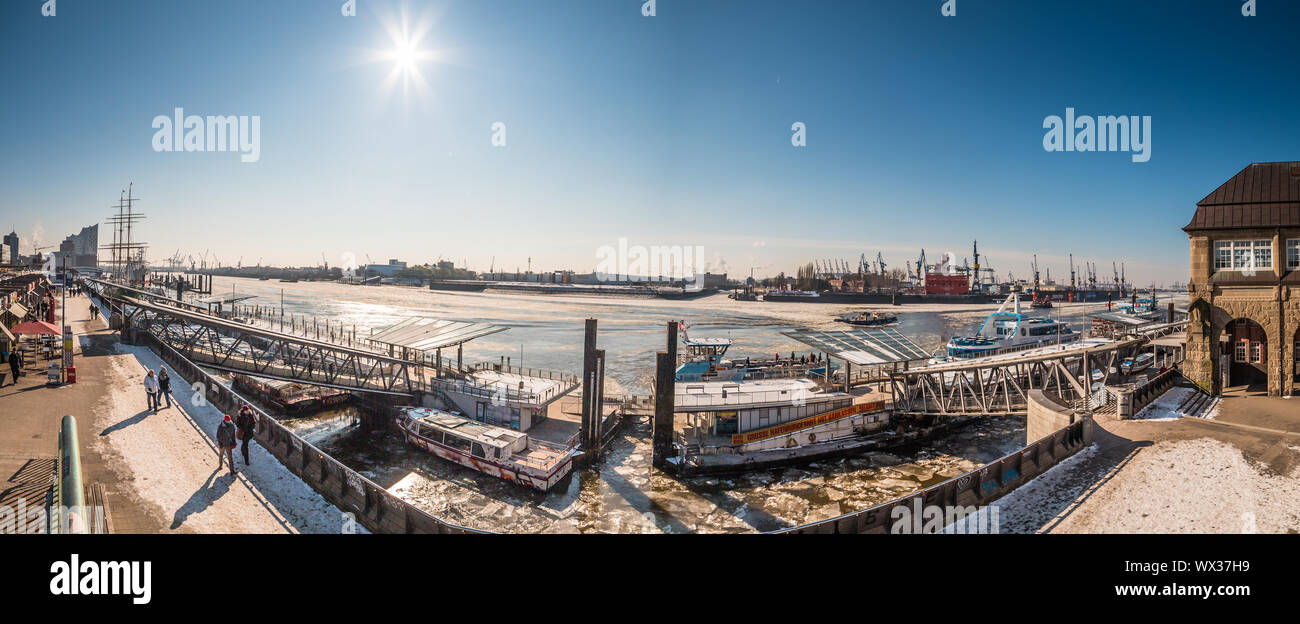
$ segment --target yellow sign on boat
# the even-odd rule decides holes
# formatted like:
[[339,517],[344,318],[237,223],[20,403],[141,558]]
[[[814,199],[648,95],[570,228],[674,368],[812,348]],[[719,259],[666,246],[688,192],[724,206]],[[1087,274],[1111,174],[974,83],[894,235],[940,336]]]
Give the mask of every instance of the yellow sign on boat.
[[749,432],[731,435],[731,444],[734,446],[759,441],[791,433],[814,426],[830,422],[861,413],[882,410],[885,405],[884,401],[858,404],[809,417]]

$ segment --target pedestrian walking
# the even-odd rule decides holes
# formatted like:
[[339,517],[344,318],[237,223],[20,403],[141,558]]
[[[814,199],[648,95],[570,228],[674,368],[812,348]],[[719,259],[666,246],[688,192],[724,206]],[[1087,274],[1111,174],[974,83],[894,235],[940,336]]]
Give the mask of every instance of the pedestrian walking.
[[236,428],[230,416],[227,414],[217,428],[216,435],[219,459],[219,464],[218,471],[225,466],[225,463],[228,459],[231,474],[236,473],[233,457],[233,450],[236,445]]
[[15,385],[18,378],[22,376],[22,358],[21,353],[16,346],[9,356],[8,361],[12,374]]
[[158,406],[158,399],[159,383],[152,370],[148,370],[146,378],[144,380],[144,384],[148,397],[148,409],[151,411],[156,411]]
[[245,462],[246,466],[249,465],[249,442],[254,436],[256,432],[256,419],[253,414],[251,408],[247,403],[241,406],[236,418],[237,432],[237,436],[241,442],[241,453]]
[[158,378],[160,397],[155,403],[161,403],[161,398],[166,398],[167,408],[171,408],[172,404],[170,397],[170,376],[165,366],[160,366]]

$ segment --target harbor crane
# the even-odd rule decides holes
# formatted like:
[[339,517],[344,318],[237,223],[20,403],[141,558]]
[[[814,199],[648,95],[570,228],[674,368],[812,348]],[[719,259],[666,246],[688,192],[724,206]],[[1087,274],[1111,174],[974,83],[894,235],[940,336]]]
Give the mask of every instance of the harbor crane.
[[1031,266],[1032,267],[1035,296],[1036,298],[1040,285],[1040,274],[1036,254],[1034,254]]

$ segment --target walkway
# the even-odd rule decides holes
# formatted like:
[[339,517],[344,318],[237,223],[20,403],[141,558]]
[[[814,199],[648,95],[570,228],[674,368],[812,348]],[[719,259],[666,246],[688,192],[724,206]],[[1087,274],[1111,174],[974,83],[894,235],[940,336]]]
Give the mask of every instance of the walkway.
[[14,485],[13,477],[25,477],[57,455],[57,427],[62,414],[72,414],[77,417],[85,483],[104,486],[110,527],[113,532],[136,533],[180,532],[185,533],[338,533],[354,526],[334,507],[256,444],[250,446],[252,466],[239,465],[235,476],[226,469],[218,472],[214,436],[222,415],[186,385],[172,370],[174,406],[150,413],[142,383],[146,367],[157,371],[162,362],[147,348],[121,345],[102,318],[90,322],[86,297],[69,298],[73,326],[78,383],[49,388],[35,374],[0,389],[0,479],[9,479],[6,488]]
[[1300,533],[1300,403],[1300,399],[1284,399],[1231,391],[1221,401],[1214,419],[1187,418],[1118,421],[1106,416],[1097,417],[1096,445],[998,502],[1002,532],[1123,533]]

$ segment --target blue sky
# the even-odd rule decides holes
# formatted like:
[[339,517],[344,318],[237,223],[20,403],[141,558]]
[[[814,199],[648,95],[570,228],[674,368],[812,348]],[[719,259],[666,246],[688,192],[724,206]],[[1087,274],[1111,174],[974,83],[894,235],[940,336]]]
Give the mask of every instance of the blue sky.
[[[227,1],[57,0],[55,17],[41,16],[42,0],[9,0],[0,7],[0,134],[1,227],[50,243],[108,216],[120,190],[132,180],[148,218],[142,232],[154,258],[209,251],[228,263],[335,264],[343,253],[421,262],[445,257],[478,269],[524,266],[591,270],[602,244],[703,245],[712,264],[736,274],[789,272],[807,260],[883,255],[891,265],[948,251],[968,257],[972,238],[1000,275],[1028,276],[1031,253],[1064,278],[1067,253],[1105,267],[1122,260],[1137,283],[1187,279],[1185,225],[1199,199],[1250,162],[1300,159],[1298,2],[1258,0],[1256,17],[1243,17],[1238,0],[1042,2],[957,0],[957,17],[940,16],[941,0],[804,2],[658,0],[654,18],[641,15],[642,0],[397,2],[358,0],[356,17],[341,16],[342,0]],[[1068,108],[1087,115],[1151,115],[1151,160],[1135,164],[1126,153],[1044,152],[1042,120]],[[152,120],[178,107],[193,115],[260,115],[260,161],[243,164],[235,153],[154,152]],[[416,63],[426,88],[410,90],[385,86],[395,62],[366,60],[396,47],[388,32],[404,15],[411,32],[429,26],[417,46],[434,57]],[[807,125],[807,146],[792,147],[790,127],[796,120]],[[506,147],[491,145],[494,122],[506,123]]]

